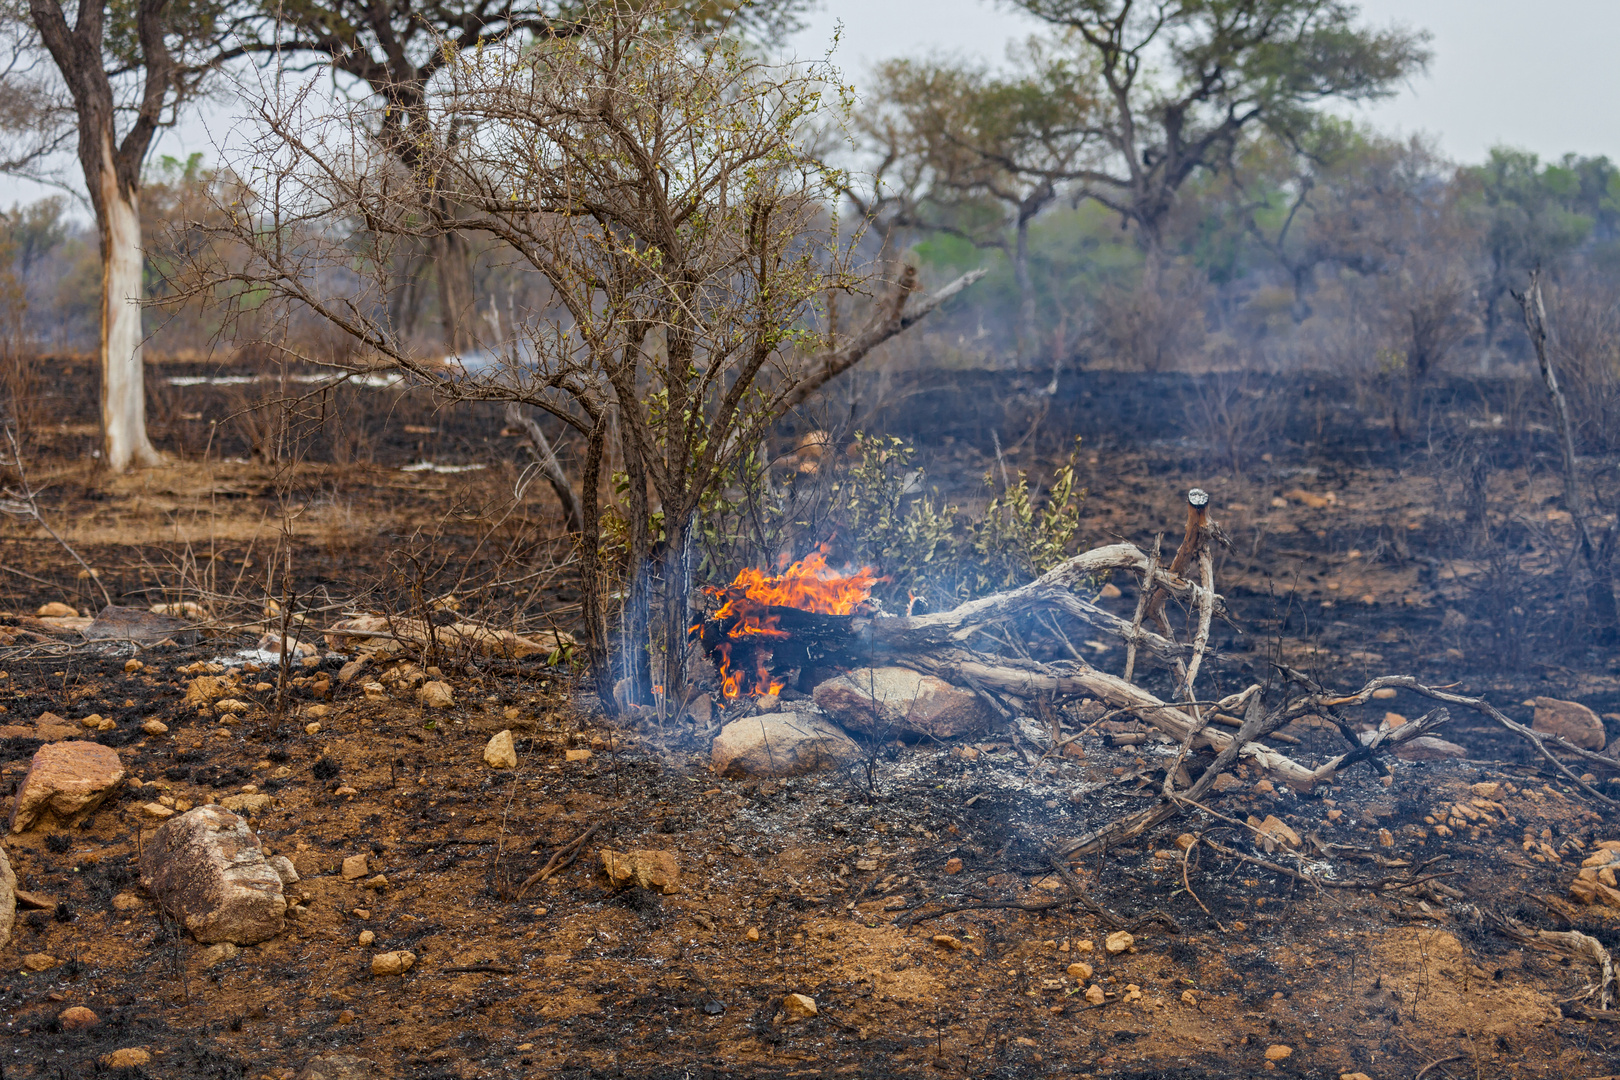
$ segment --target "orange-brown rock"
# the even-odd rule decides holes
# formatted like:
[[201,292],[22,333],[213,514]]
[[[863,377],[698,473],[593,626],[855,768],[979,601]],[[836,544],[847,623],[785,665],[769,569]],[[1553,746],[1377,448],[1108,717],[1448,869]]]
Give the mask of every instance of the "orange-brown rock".
[[35,753],[30,768],[18,790],[11,820],[11,833],[22,833],[37,823],[52,821],[65,825],[82,819],[95,810],[125,779],[126,773],[118,754],[114,749],[92,742],[73,740],[46,744]]

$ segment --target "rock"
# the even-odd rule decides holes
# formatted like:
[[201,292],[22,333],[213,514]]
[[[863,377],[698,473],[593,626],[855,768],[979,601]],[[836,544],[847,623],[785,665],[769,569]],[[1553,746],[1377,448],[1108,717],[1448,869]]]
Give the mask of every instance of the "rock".
[[150,736],[156,736],[164,734],[168,732],[168,727],[160,721],[154,718],[144,720],[140,727],[144,733]]
[[419,701],[425,708],[440,709],[451,708],[455,703],[454,694],[449,684],[442,681],[435,680],[427,682],[418,690],[417,695]]
[[223,676],[207,675],[199,675],[188,684],[184,700],[187,706],[197,709],[209,708],[214,702],[229,695],[234,688],[231,682]]
[[592,756],[592,751],[588,748],[574,748],[565,750],[565,761],[570,762],[581,762],[588,761]]
[[347,662],[339,669],[337,677],[340,684],[347,685],[353,682],[369,664],[370,656],[363,656]]
[[1067,967],[1066,974],[1078,982],[1085,982],[1091,979],[1094,970],[1091,964],[1084,962],[1077,962]]
[[1268,1047],[1264,1055],[1267,1061],[1275,1062],[1284,1060],[1291,1056],[1293,1052],[1292,1048],[1283,1044],[1275,1044]]
[[405,950],[376,954],[371,961],[371,971],[374,976],[400,975],[407,971],[414,965],[416,958],[415,954]]
[[1302,841],[1296,831],[1274,815],[1269,815],[1262,821],[1250,814],[1247,823],[1264,840],[1272,844],[1298,849],[1302,846]]
[[76,618],[80,616],[78,610],[62,602],[49,602],[36,609],[35,616],[41,618]]
[[964,948],[964,943],[959,939],[951,935],[945,934],[937,934],[932,937],[932,943],[953,951],[959,951]]
[[171,808],[156,802],[151,802],[142,805],[141,812],[147,816],[160,820],[165,820],[175,816],[175,811]]
[[226,941],[211,946],[202,953],[201,958],[202,963],[205,968],[210,968],[220,963],[236,959],[240,950],[236,944]]
[[756,942],[760,940],[760,934],[758,929],[754,927],[749,927],[745,933],[745,939],[750,942]]
[[140,609],[110,605],[103,608],[81,632],[87,640],[107,640],[130,641],[140,645],[153,645],[170,639],[180,645],[192,645],[201,640],[201,634],[185,620]]
[[7,946],[11,939],[15,921],[17,880],[4,849],[0,847],[0,950]]
[[1111,955],[1116,955],[1125,951],[1134,944],[1134,936],[1124,931],[1117,931],[1108,935],[1105,941],[1105,950]]
[[773,713],[739,719],[724,726],[711,745],[711,758],[714,770],[719,775],[733,778],[791,776],[836,768],[861,756],[861,749],[841,728],[827,720],[790,713]]
[[1341,1073],[1338,1080],[1373,1080],[1369,1075],[1361,1072],[1353,1072],[1351,1073]]
[[144,901],[134,893],[126,892],[120,892],[113,897],[112,903],[115,910],[120,911],[138,910],[144,907]]
[[782,1003],[782,1011],[786,1020],[791,1022],[816,1016],[818,1012],[817,1004],[814,998],[804,994],[792,993],[784,997]]
[[1083,996],[1087,1002],[1094,1006],[1101,1006],[1105,1000],[1105,993],[1100,985],[1093,983],[1085,992]]
[[40,972],[57,966],[60,962],[57,958],[49,954],[41,953],[29,953],[22,956],[22,965],[27,971]]
[[390,696],[385,685],[375,681],[363,684],[362,689],[367,700],[376,702],[387,701]]
[[1471,785],[1470,791],[1476,796],[1487,799],[1494,799],[1500,790],[1501,786],[1499,782],[1481,782]]
[[147,610],[153,614],[197,621],[208,618],[208,612],[200,603],[193,601],[175,601],[177,602],[158,603],[151,605]]
[[1408,761],[1427,761],[1465,759],[1468,755],[1467,749],[1459,744],[1433,736],[1420,736],[1401,743],[1395,747],[1394,753],[1397,758]]
[[1104,599],[1119,599],[1122,595],[1122,591],[1115,585],[1110,582],[1103,585],[1098,593],[1099,598]]
[[958,857],[952,857],[945,862],[944,871],[945,875],[953,875],[961,873],[964,867],[963,861]]
[[345,880],[354,880],[365,876],[370,872],[368,858],[363,853],[347,857],[342,861],[341,874]]
[[502,730],[489,739],[483,753],[483,761],[493,768],[502,769],[515,768],[518,762],[511,730]]
[[255,815],[273,806],[275,801],[273,796],[262,793],[245,793],[223,797],[219,803],[226,809],[240,814]]
[[1602,722],[1594,712],[1586,706],[1576,702],[1538,696],[1534,700],[1535,711],[1532,726],[1535,731],[1560,736],[1579,747],[1595,751],[1604,749],[1607,743],[1607,735]]
[[813,691],[814,702],[830,717],[847,728],[884,738],[908,735],[926,738],[950,738],[985,729],[993,718],[979,696],[931,676],[922,675],[905,667],[858,668],[820,683]]
[[102,1056],[99,1060],[104,1067],[112,1069],[133,1068],[144,1066],[150,1063],[151,1055],[147,1050],[136,1047],[119,1048]]
[[222,716],[236,716],[246,714],[251,708],[249,703],[240,699],[228,697],[224,697],[216,700],[213,704],[214,710]]
[[305,725],[305,731],[307,735],[312,736],[319,734],[323,726],[318,722],[310,722]]
[[369,946],[375,942],[376,936],[374,932],[368,929],[363,931],[358,935],[357,942],[360,946],[365,947]]
[[58,1020],[63,1031],[78,1031],[87,1030],[93,1027],[100,1021],[96,1013],[84,1006],[73,1006],[59,1014]]
[[670,895],[678,890],[679,868],[675,855],[670,851],[647,849],[621,853],[605,848],[601,852],[604,871],[613,885],[620,888],[633,884],[643,889]]
[[1380,727],[1391,729],[1397,728],[1407,723],[1408,719],[1403,714],[1391,711],[1385,713]]
[[1242,786],[1242,781],[1232,774],[1223,772],[1216,777],[1212,784],[1212,789],[1219,793],[1223,793]]
[[11,820],[11,833],[22,833],[38,822],[51,820],[64,825],[83,819],[96,809],[126,777],[125,770],[116,750],[96,743],[75,740],[46,744],[35,753],[29,770],[18,789]]
[[368,1059],[345,1054],[330,1054],[310,1060],[296,1076],[294,1080],[371,1080],[375,1075],[373,1063]]
[[1375,690],[1371,696],[1376,700],[1390,700],[1397,697],[1397,690],[1389,687],[1384,687]]
[[280,878],[283,884],[284,888],[300,881],[300,877],[291,859],[284,855],[275,855],[268,858],[267,862]]
[[241,945],[267,940],[282,932],[287,905],[280,876],[265,858],[260,842],[242,818],[219,806],[203,806],[189,811],[165,823],[145,844],[141,865],[141,884],[202,943],[229,941]]
[[1196,1007],[1198,1003],[1198,999],[1194,990],[1187,989],[1182,992],[1181,997],[1182,1003],[1189,1006]]
[[378,874],[363,883],[364,888],[372,890],[377,890],[386,889],[389,884],[388,880],[384,874]]

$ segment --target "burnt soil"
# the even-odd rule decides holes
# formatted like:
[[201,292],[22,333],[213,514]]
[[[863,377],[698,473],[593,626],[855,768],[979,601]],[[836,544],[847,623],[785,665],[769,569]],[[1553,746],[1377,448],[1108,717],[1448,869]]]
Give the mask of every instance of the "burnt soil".
[[[110,718],[113,729],[80,735],[115,746],[142,790],[124,789],[85,822],[6,837],[20,887],[55,901],[54,912],[19,910],[14,940],[0,951],[1,1069],[9,1077],[293,1078],[317,1054],[356,1054],[386,1077],[1320,1076],[1431,1077],[1599,1077],[1620,1070],[1620,1032],[1592,997],[1593,965],[1501,934],[1492,915],[1547,929],[1578,929],[1620,948],[1620,911],[1574,903],[1568,886],[1596,842],[1620,839],[1614,810],[1562,782],[1511,735],[1459,710],[1439,734],[1466,747],[1467,759],[1356,767],[1332,786],[1297,795],[1239,770],[1208,808],[1076,866],[1088,903],[1067,903],[1044,847],[1151,804],[1168,747],[1086,736],[1083,755],[1031,765],[994,735],[959,745],[880,743],[844,772],[761,782],[718,779],[686,732],[608,728],[565,667],[443,658],[458,704],[430,714],[403,685],[376,700],[334,678],[338,657],[299,671],[286,718],[275,716],[274,668],[243,674],[247,715],[226,725],[183,702],[193,671],[256,641],[258,629],[143,652],[144,670],[125,671],[126,656],[20,639],[2,655],[0,794],[10,795],[42,741],[25,730],[42,713]],[[1279,658],[1345,690],[1376,674],[1401,673],[1487,697],[1520,721],[1537,695],[1584,701],[1620,735],[1620,662],[1586,630],[1544,431],[1491,423],[1490,387],[1440,394],[1434,414],[1463,432],[1481,414],[1490,439],[1488,542],[1472,538],[1456,463],[1342,408],[1297,409],[1256,437],[1253,459],[1219,468],[1172,386],[1100,375],[1055,403],[989,376],[966,398],[923,384],[873,404],[868,422],[918,439],[931,481],[971,506],[1000,440],[1008,467],[1042,473],[1082,434],[1083,546],[1176,533],[1182,492],[1203,485],[1233,543],[1216,570],[1238,628],[1217,628],[1209,692],[1237,691]],[[162,441],[181,463],[117,479],[96,472],[88,417],[69,386],[29,443],[30,473],[48,520],[96,569],[116,601],[138,606],[210,589],[221,621],[261,619],[266,570],[292,556],[296,593],[318,627],[344,604],[387,611],[475,580],[479,609],[567,627],[577,599],[544,485],[513,495],[522,464],[493,414],[377,390],[351,459],[266,463],[231,420],[230,386],[170,401]],[[136,852],[157,825],[140,807],[159,798],[200,805],[250,786],[275,800],[250,820],[267,847],[294,860],[303,901],[283,934],[212,966],[139,887]],[[0,622],[15,627],[47,600],[93,609],[92,584],[31,522],[0,525]],[[680,863],[678,892],[613,891],[601,871],[600,848],[669,850]],[[1339,882],[1445,874],[1413,889],[1320,888],[1199,844],[1183,859],[1182,835]],[[1335,855],[1266,853],[1241,821],[1273,815]],[[1336,729],[1299,725],[1284,751],[1314,761],[1344,749]],[[581,858],[547,882],[520,888],[553,853],[594,827]],[[519,768],[493,771],[481,761],[485,741],[503,728],[517,736]],[[1360,723],[1425,709],[1404,693],[1350,713]],[[407,948],[417,959],[405,976],[372,976],[372,955]],[[1347,388],[1279,386],[1291,401],[1351,401]],[[112,1071],[98,1059],[122,1047],[146,1048],[150,1064]],[[100,1016],[89,1031],[62,1031],[57,1016],[77,1004]],[[338,864],[359,853],[386,885],[342,878]],[[814,997],[814,1018],[781,1015],[787,993]],[[1104,605],[1129,617],[1136,595],[1123,580]],[[1129,948],[1111,955],[1104,942],[1119,924],[1136,925]],[[1123,652],[1098,640],[1092,662],[1117,673]],[[484,468],[455,474],[401,471],[419,461]],[[61,960],[43,973],[24,970],[25,953]],[[944,907],[1013,901],[1047,910]]]

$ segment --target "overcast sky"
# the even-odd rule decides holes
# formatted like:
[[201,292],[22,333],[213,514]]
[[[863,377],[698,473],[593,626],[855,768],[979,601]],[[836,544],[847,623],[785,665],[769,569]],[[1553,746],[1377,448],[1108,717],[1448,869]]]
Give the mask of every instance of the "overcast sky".
[[[1460,162],[1481,160],[1493,144],[1526,148],[1549,160],[1568,152],[1620,158],[1620,0],[1371,0],[1361,0],[1363,15],[1374,24],[1402,23],[1431,31],[1435,58],[1427,75],[1417,77],[1396,98],[1356,113],[1385,132],[1434,136],[1442,152]],[[801,57],[822,55],[840,21],[845,29],[836,60],[857,85],[870,63],[892,56],[943,53],[995,63],[1003,59],[1007,44],[1040,29],[1037,23],[989,0],[826,0],[791,45]],[[213,160],[211,133],[230,129],[230,111],[218,106],[208,118],[195,119],[161,137],[154,152],[180,157],[197,149]],[[0,177],[0,205],[38,197],[49,189]]]

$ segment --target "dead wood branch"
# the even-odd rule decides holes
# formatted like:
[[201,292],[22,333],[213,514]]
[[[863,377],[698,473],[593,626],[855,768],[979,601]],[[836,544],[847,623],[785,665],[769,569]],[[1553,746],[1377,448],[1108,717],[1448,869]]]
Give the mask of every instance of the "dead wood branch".
[[536,419],[517,402],[508,402],[505,409],[505,422],[521,431],[539,469],[556,495],[563,510],[565,528],[568,533],[579,533],[582,527],[583,514],[578,496],[563,471],[550,442]]

